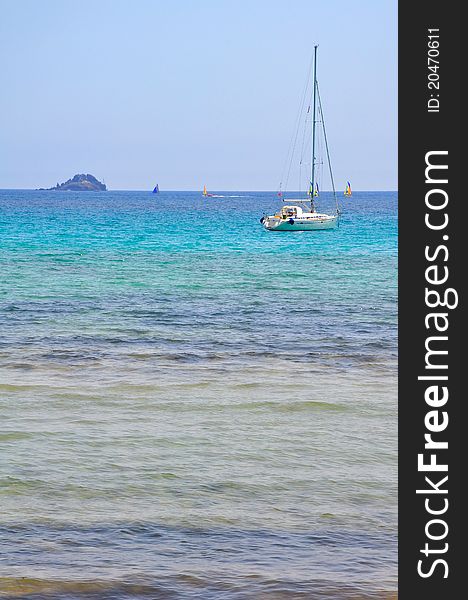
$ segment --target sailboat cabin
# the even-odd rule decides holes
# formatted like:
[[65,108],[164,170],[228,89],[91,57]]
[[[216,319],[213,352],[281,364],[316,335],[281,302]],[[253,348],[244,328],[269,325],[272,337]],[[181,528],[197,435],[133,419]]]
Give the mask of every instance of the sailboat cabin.
[[280,216],[285,219],[286,218],[301,218],[303,214],[303,210],[300,206],[286,205],[281,208],[280,212]]

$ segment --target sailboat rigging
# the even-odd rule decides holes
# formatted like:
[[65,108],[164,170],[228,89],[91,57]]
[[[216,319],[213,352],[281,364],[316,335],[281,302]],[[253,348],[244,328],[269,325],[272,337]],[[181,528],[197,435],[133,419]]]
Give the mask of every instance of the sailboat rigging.
[[[334,229],[338,224],[340,212],[335,187],[327,138],[326,134],[322,107],[317,78],[317,44],[314,48],[313,71],[312,112],[311,117],[312,122],[311,145],[311,167],[307,198],[299,199],[283,199],[282,183],[278,195],[286,204],[275,214],[262,217],[260,221],[267,230],[276,231],[303,231],[329,229]],[[330,179],[336,211],[332,214],[319,213],[316,209],[315,202],[319,195],[318,174],[319,168],[322,163],[317,162],[316,152],[318,143],[316,127],[318,114],[321,119],[324,149],[326,154]],[[293,158],[295,144],[298,136],[296,132],[291,154],[291,163]],[[303,108],[309,82],[308,78],[302,101]],[[306,123],[311,111],[311,107],[309,104],[306,114]],[[301,147],[305,149],[305,133]],[[303,157],[301,156],[299,170],[303,163]],[[303,205],[289,204],[291,202]],[[299,114],[297,124],[299,125]],[[290,163],[288,177],[291,167]]]

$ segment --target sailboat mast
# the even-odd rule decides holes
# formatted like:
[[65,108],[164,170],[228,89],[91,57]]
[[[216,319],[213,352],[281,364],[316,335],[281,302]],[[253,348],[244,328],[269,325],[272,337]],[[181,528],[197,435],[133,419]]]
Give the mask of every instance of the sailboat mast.
[[315,150],[316,116],[316,101],[317,81],[316,77],[317,63],[317,44],[314,47],[314,62],[313,85],[313,103],[312,126],[312,155],[311,178],[310,200],[311,202],[311,212],[314,212],[314,201],[315,179]]

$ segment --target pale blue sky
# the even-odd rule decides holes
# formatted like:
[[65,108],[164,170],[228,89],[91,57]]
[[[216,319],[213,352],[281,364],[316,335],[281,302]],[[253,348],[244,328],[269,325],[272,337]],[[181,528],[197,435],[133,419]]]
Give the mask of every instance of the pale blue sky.
[[162,189],[202,189],[204,182],[210,190],[273,190],[277,188],[314,44],[319,43],[319,80],[337,187],[342,188],[348,178],[356,190],[388,190],[397,188],[397,0],[0,0],[0,188],[26,188],[49,187],[79,172],[88,172],[105,181],[110,189],[150,189],[157,181]]

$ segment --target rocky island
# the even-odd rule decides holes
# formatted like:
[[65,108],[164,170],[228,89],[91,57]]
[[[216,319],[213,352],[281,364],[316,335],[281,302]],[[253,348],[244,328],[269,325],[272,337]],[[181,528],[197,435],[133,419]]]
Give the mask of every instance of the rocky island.
[[56,187],[48,188],[48,190],[67,191],[107,191],[106,185],[98,180],[91,174],[76,174],[74,177],[61,184],[57,183]]

